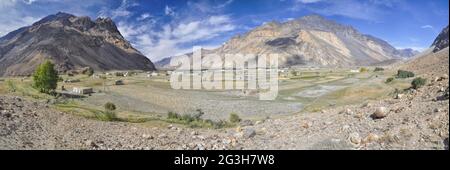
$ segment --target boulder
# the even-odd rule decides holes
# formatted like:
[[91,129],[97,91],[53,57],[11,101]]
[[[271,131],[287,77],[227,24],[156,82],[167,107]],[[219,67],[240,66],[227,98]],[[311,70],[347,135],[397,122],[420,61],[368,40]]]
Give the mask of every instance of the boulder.
[[387,109],[384,107],[378,107],[372,115],[373,118],[377,118],[378,119],[386,117],[388,113]]

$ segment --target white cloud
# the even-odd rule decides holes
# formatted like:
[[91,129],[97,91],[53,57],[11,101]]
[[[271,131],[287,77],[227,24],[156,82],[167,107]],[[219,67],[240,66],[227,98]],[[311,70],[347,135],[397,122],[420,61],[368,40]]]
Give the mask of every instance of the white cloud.
[[217,25],[230,22],[230,20],[229,16],[225,15],[220,15],[216,16],[211,16],[208,20],[209,23],[213,25]]
[[[222,35],[222,34],[236,29],[236,27],[227,15],[215,15],[205,18],[198,18],[191,21],[178,21],[164,24],[161,30],[156,32],[149,26],[142,23],[119,22],[118,27],[121,32],[127,39],[132,40],[134,46],[153,61],[157,61],[163,58],[192,52],[192,46],[198,42],[207,42],[207,41]],[[202,44],[207,48],[213,48],[219,46],[215,44]]]
[[114,19],[117,18],[122,17],[126,18],[131,16],[130,15],[133,13],[128,9],[139,5],[138,3],[127,0],[122,0],[121,4],[118,8],[114,9],[103,8],[103,9],[99,11],[99,17],[110,17]]
[[31,5],[33,3],[37,1],[38,0],[23,0],[23,2],[29,5]]
[[315,3],[323,0],[297,0],[297,2],[306,3]]
[[[296,11],[305,10],[327,16],[343,16],[351,18],[372,21],[378,22],[377,21],[386,14],[386,10],[382,10],[386,7],[392,6],[392,4],[384,3],[384,0],[369,0],[365,1],[355,0],[339,0],[335,1],[319,0],[297,0],[295,4],[289,10]],[[317,6],[312,3],[322,3],[325,5]]]
[[171,16],[175,16],[175,11],[167,5],[166,4],[165,11],[165,15]]
[[148,13],[144,13],[140,15],[137,19],[139,21],[140,21],[153,17]]
[[426,29],[433,29],[434,27],[430,25],[424,25],[422,26],[421,27],[421,28]]

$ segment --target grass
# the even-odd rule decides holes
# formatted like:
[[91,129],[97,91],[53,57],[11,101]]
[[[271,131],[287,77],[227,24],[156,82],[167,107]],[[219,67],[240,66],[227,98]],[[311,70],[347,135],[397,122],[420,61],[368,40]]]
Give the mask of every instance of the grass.
[[217,129],[231,127],[235,126],[236,121],[232,123],[224,120],[214,121],[207,119],[203,119],[200,117],[204,114],[201,110],[197,110],[197,113],[191,114],[187,114],[181,115],[177,113],[172,112],[168,112],[167,119],[168,122],[173,123],[183,124],[189,126],[187,127],[196,128],[212,128]]
[[31,80],[15,78],[13,78],[5,80],[5,83],[3,87],[4,91],[6,89],[7,92],[13,94],[40,100],[47,99],[53,99],[54,97],[50,95],[42,93],[32,87]]

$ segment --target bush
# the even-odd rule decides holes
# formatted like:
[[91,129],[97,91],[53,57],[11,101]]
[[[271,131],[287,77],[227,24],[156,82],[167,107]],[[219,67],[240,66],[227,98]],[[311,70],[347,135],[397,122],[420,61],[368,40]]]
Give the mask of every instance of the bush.
[[230,116],[229,121],[232,123],[237,123],[241,121],[240,117],[235,113],[231,113]]
[[216,128],[216,129],[225,127],[232,126],[229,122],[221,120],[215,121],[208,119],[202,119],[201,116],[205,113],[198,109],[196,114],[187,114],[181,115],[177,113],[172,112],[168,112],[167,119],[170,122],[172,122],[184,124],[192,128],[205,127],[212,128]]
[[179,114],[172,112],[168,112],[168,116],[167,119],[174,119],[178,120],[182,118],[181,117]]
[[413,77],[415,76],[413,72],[402,70],[398,70],[397,77],[398,78],[406,78]]
[[8,91],[11,92],[16,92],[17,88],[14,82],[13,81],[8,79],[8,80],[5,81],[7,86]]
[[97,118],[104,121],[115,121],[117,120],[117,116],[116,116],[115,112],[111,111],[104,111],[106,112],[101,112],[101,113],[97,115]]
[[94,74],[94,70],[91,68],[89,67],[85,69],[82,71],[82,74],[89,75],[87,76],[92,76]]
[[363,67],[362,66],[359,70],[360,74],[361,73],[369,71],[367,68]]
[[389,78],[387,78],[385,83],[389,83],[393,81],[395,79],[391,77]]
[[108,111],[112,111],[116,110],[116,108],[115,104],[111,103],[112,102],[107,102],[104,106],[105,110]]
[[426,83],[426,79],[419,77],[418,77],[414,79],[411,83],[412,86],[410,86],[414,89],[417,89],[425,85]]
[[383,71],[384,71],[384,68],[378,67],[377,66],[374,70],[374,72]]
[[58,80],[58,74],[56,70],[54,68],[54,64],[47,60],[42,64],[38,66],[34,74],[33,75],[33,87],[40,91],[41,93],[45,93],[49,94],[52,91],[56,89]]

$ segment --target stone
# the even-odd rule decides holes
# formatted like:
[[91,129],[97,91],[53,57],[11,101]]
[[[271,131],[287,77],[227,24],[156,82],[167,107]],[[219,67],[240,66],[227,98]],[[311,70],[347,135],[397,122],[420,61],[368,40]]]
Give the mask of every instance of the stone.
[[250,120],[242,120],[241,122],[240,120],[240,124],[239,122],[240,126],[244,127],[245,126],[253,126],[253,122]]
[[379,136],[375,134],[371,133],[369,134],[368,135],[364,140],[363,139],[364,143],[370,143],[375,142],[379,140]]
[[262,121],[257,121],[256,120],[255,125],[258,125],[262,123]]
[[352,144],[359,145],[361,142],[361,138],[358,133],[354,132],[356,133],[352,133],[349,135],[349,139]]
[[402,99],[404,96],[404,94],[397,94],[395,97],[395,99]]
[[353,111],[351,109],[347,108],[340,112],[340,114],[342,114],[353,115]]
[[256,131],[252,128],[246,128],[242,130],[243,131],[239,133],[238,136],[244,138],[251,138],[255,136],[256,135]]
[[378,119],[383,118],[387,116],[387,109],[384,107],[380,107],[376,108],[376,109],[372,116],[373,116],[373,117]]
[[145,139],[153,139],[153,136],[152,136],[148,134],[144,134],[141,136]]

